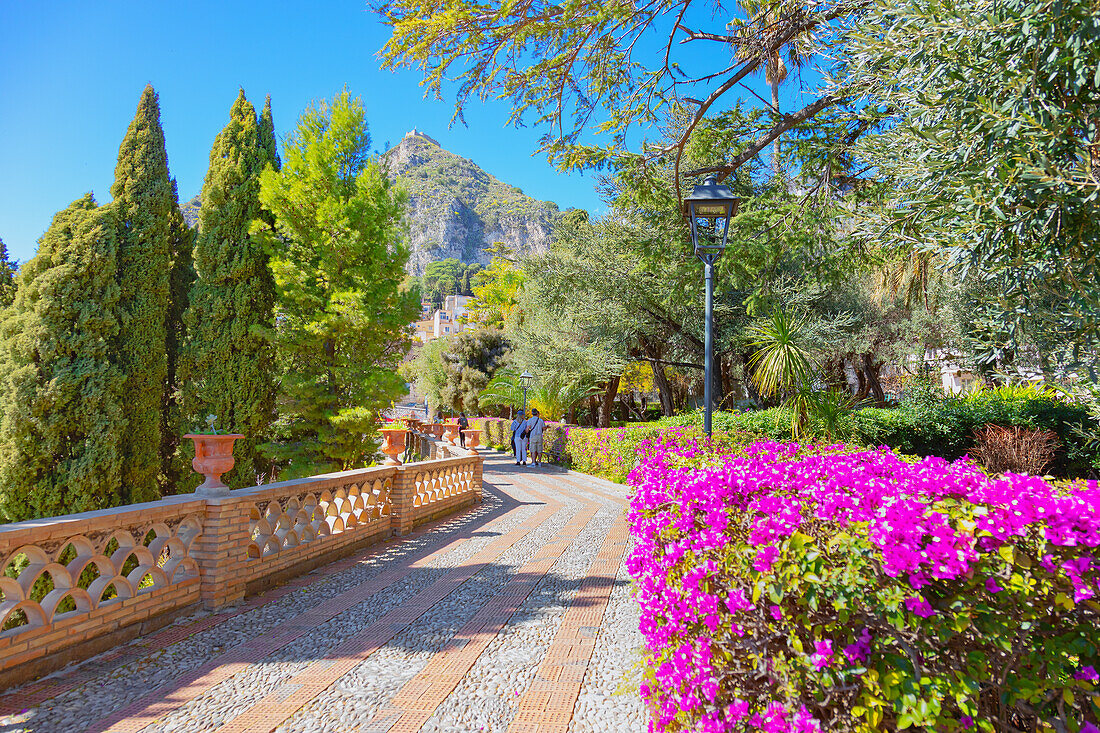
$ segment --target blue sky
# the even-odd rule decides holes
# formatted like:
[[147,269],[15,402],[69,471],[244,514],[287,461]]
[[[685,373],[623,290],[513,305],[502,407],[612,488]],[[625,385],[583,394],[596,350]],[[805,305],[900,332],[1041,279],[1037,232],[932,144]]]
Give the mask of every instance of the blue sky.
[[257,106],[271,93],[276,128],[280,138],[292,129],[300,112],[313,100],[328,97],[345,87],[364,99],[375,149],[397,141],[414,126],[436,138],[446,149],[475,161],[490,173],[535,197],[601,212],[594,175],[561,175],[540,156],[534,156],[539,130],[505,126],[511,108],[504,102],[471,103],[466,112],[467,125],[448,128],[454,99],[424,100],[417,73],[381,71],[377,54],[389,34],[363,0],[241,2],[237,0],[176,2],[123,0],[104,2],[0,0],[0,235],[14,259],[28,260],[53,214],[90,189],[100,202],[107,202],[118,148],[145,84],[151,82],[159,93],[171,171],[178,181],[181,200],[200,192],[213,139],[225,122],[239,86]]

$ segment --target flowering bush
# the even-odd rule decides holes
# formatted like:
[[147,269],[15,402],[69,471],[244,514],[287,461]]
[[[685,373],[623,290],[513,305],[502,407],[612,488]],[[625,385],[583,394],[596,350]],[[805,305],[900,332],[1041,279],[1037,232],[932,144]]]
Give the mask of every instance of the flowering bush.
[[991,478],[970,463],[929,457],[914,463],[888,451],[759,442],[733,451],[676,434],[659,436],[641,447],[641,461],[629,478],[636,487],[629,516],[636,542],[628,561],[642,611],[641,629],[646,640],[642,695],[652,707],[651,731],[872,731],[910,729],[933,731],[1098,731],[1095,693],[1100,677],[1100,607],[1093,598],[1100,589],[1100,491],[1094,482],[1056,486],[1024,474]]

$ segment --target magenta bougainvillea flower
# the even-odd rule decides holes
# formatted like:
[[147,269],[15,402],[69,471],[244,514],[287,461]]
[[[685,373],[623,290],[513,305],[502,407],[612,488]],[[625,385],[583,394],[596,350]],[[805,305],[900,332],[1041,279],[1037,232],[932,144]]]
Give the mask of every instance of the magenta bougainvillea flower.
[[[886,729],[883,717],[932,730],[960,730],[980,719],[977,693],[985,679],[970,684],[953,670],[1022,658],[1017,649],[1005,654],[976,624],[1001,624],[1009,638],[1044,624],[1045,643],[1027,645],[1026,654],[1045,655],[1034,667],[1089,691],[1100,676],[1084,657],[1100,647],[1100,633],[1080,605],[1100,591],[1100,490],[1094,482],[1058,486],[1027,475],[989,476],[971,462],[905,458],[890,451],[761,442],[732,447],[671,431],[640,444],[637,465],[627,480],[635,487],[629,515],[634,543],[627,562],[642,611],[640,628],[645,640],[643,697],[652,709],[651,732],[829,731],[829,710],[819,700],[841,698],[830,690],[845,689],[851,709],[838,714],[866,716],[869,729]],[[879,711],[856,703],[870,673],[878,691],[891,663],[904,675],[921,666],[912,712],[901,697]],[[1038,604],[1035,620],[1014,631],[1013,603]],[[1070,731],[1098,730],[1080,719],[1069,719]],[[956,663],[946,639],[969,650]]]

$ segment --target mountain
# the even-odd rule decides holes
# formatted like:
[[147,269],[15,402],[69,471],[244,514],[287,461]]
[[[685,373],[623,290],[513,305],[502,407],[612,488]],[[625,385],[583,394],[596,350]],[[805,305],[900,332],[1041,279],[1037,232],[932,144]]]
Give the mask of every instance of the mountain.
[[561,214],[556,204],[537,200],[525,195],[519,188],[500,181],[471,161],[444,150],[434,139],[414,129],[395,147],[384,154],[390,175],[401,183],[409,193],[410,262],[407,268],[411,274],[421,275],[429,262],[450,258],[455,258],[467,263],[489,264],[490,256],[482,250],[499,241],[519,253],[545,251],[549,244],[552,227]]
[[201,205],[201,201],[200,194],[196,194],[194,197],[180,205],[181,212],[185,220],[187,226],[193,228],[197,228],[198,224]]
[[[422,275],[430,262],[453,258],[469,263],[487,264],[492,257],[483,251],[498,241],[520,254],[545,251],[549,244],[552,227],[561,215],[557,204],[527,197],[519,188],[496,179],[473,162],[445,150],[431,137],[413,129],[396,147],[383,154],[383,162],[391,178],[400,182],[409,193],[410,260],[406,268],[412,275]],[[192,227],[197,226],[201,202],[197,195],[180,206],[187,224]]]

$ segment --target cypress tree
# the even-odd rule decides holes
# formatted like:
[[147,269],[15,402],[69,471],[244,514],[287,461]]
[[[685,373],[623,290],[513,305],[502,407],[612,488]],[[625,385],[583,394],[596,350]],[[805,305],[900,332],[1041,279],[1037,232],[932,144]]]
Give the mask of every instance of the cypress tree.
[[169,280],[169,305],[166,324],[166,378],[161,404],[160,488],[162,495],[172,494],[187,490],[182,483],[194,475],[191,467],[180,451],[182,436],[188,429],[182,410],[181,399],[182,360],[186,339],[185,315],[189,305],[190,292],[196,278],[193,259],[194,233],[187,225],[178,203],[177,183],[173,179],[173,206],[170,214],[171,252],[172,263]]
[[172,263],[172,213],[179,208],[170,176],[157,94],[150,85],[144,89],[136,114],[121,144],[111,192],[120,224],[118,263],[118,281],[120,285],[121,331],[118,343],[118,360],[126,379],[126,399],[124,406],[127,426],[123,444],[122,493],[126,504],[158,499],[162,421],[161,412],[167,374],[166,331]]
[[186,399],[193,416],[217,415],[217,427],[241,432],[246,437],[235,444],[235,468],[222,479],[233,488],[253,485],[271,466],[258,452],[273,420],[275,400],[274,353],[269,337],[276,290],[264,248],[249,232],[252,223],[263,214],[259,201],[259,178],[265,167],[277,165],[269,105],[265,107],[266,121],[258,121],[255,109],[241,90],[230,111],[230,121],[216,138],[210,154],[210,166],[203,185],[198,238],[195,250],[196,285],[193,290],[188,322],[191,335]]
[[39,242],[38,254],[20,269],[16,299],[4,316],[0,386],[4,401],[0,432],[0,516],[10,521],[98,509],[119,504],[122,460],[120,452],[125,426],[122,406],[123,375],[111,352],[119,333],[119,284],[116,278],[119,224],[112,205],[98,209],[90,193],[57,214]]
[[6,246],[0,238],[0,308],[10,306],[14,300],[16,288],[15,283],[15,278],[16,268],[15,263],[10,260]]
[[260,114],[259,123],[261,145],[264,149],[275,171],[278,171],[281,167],[281,160],[278,154],[277,143],[273,121],[270,95],[267,95],[264,106]]

